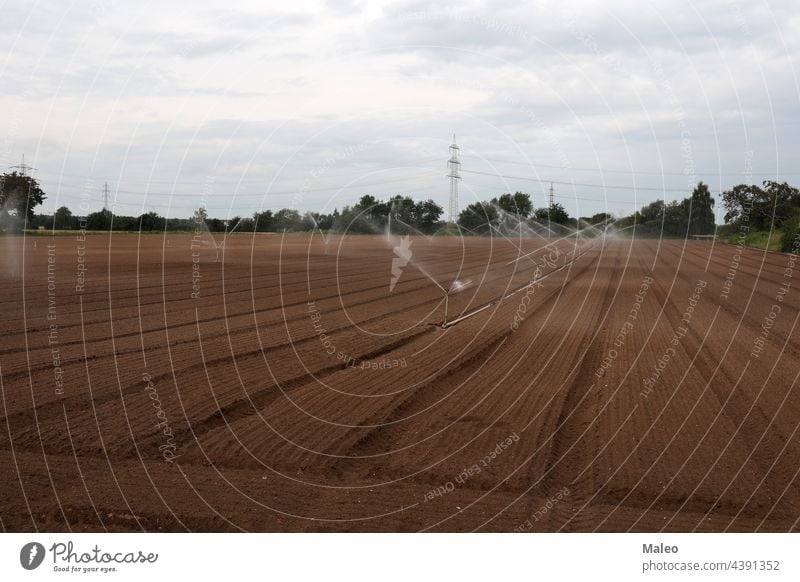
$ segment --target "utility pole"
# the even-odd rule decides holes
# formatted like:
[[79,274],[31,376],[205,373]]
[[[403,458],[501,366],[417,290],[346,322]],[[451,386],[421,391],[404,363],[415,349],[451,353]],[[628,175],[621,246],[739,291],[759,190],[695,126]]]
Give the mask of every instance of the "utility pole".
[[453,138],[453,143],[449,146],[450,152],[450,157],[447,162],[449,171],[446,177],[450,178],[450,191],[449,208],[450,220],[455,223],[458,218],[459,207],[458,196],[458,181],[461,180],[460,171],[461,164],[458,157],[460,149],[456,142],[456,137],[454,133]]

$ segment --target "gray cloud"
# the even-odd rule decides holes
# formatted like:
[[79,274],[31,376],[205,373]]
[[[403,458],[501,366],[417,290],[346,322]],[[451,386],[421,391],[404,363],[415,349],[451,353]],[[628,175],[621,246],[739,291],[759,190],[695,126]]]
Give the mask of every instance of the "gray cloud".
[[[197,185],[213,176],[222,212],[243,213],[261,205],[299,204],[308,209],[351,203],[364,191],[354,187],[337,194],[336,189],[347,183],[368,184],[376,196],[408,191],[446,202],[444,162],[451,133],[457,132],[464,151],[464,167],[537,178],[687,188],[683,176],[628,176],[569,169],[594,167],[680,174],[690,164],[717,189],[734,183],[747,155],[762,175],[797,166],[800,156],[794,135],[800,122],[797,64],[800,53],[800,10],[790,2],[697,1],[642,3],[625,0],[607,3],[537,2],[525,6],[501,0],[449,6],[422,2],[332,3],[318,11],[270,11],[258,5],[235,7],[208,0],[188,12],[179,7],[85,2],[67,6],[52,2],[32,8],[17,0],[6,5],[0,28],[0,46],[8,58],[0,65],[0,107],[8,113],[0,123],[6,139],[1,161],[15,164],[23,151],[40,170],[45,188],[67,201],[77,196],[90,178],[96,186],[107,179],[120,191],[119,204],[139,206],[148,187],[150,203],[171,204],[174,212],[189,212]],[[542,193],[541,184],[468,175],[463,186],[480,198],[517,188]],[[585,198],[634,200],[632,192],[579,188],[562,190]],[[582,201],[581,213],[608,207],[602,202]],[[687,160],[682,142],[688,135],[692,157]],[[622,203],[611,210],[630,210]]]

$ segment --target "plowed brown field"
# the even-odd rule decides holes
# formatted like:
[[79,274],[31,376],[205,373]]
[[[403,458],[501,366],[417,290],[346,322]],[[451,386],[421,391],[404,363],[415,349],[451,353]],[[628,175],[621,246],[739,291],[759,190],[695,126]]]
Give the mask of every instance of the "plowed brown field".
[[[213,244],[192,245],[191,235],[113,235],[0,238],[4,269],[0,277],[0,383],[0,524],[5,531],[230,531],[797,531],[800,514],[800,413],[798,320],[800,300],[794,257],[705,242],[609,239],[413,238],[407,254],[380,236],[322,237],[242,234],[229,237],[218,261]],[[456,281],[465,287],[445,300],[444,291]]]

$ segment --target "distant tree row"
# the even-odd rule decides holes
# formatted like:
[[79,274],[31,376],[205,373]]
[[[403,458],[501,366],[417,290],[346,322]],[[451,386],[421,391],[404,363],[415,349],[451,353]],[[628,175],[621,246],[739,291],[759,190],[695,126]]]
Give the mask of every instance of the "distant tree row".
[[714,234],[716,229],[713,207],[715,203],[706,184],[699,182],[690,196],[679,202],[675,201],[667,203],[660,199],[646,205],[630,216],[617,220],[615,224],[618,228],[634,227],[636,236],[682,236]]
[[[241,232],[307,232],[316,229],[335,232],[382,233],[391,224],[392,232],[433,234],[447,225],[442,219],[443,209],[431,199],[415,201],[409,196],[395,196],[384,202],[366,194],[355,204],[330,213],[300,212],[294,209],[264,210],[250,216],[227,219],[210,218],[204,208],[197,209],[191,218],[165,218],[152,211],[135,216],[116,215],[105,209],[83,217],[75,216],[66,205],[58,208],[53,215],[35,214],[34,209],[47,198],[36,178],[15,172],[0,175],[0,231],[19,231],[27,226],[66,229],[138,231],[195,231],[199,224],[213,232],[223,232],[235,229]],[[784,244],[793,244],[800,234],[800,191],[784,182],[764,181],[762,185],[740,184],[722,193],[721,198],[726,212],[724,218],[729,230],[744,226],[749,230],[784,230]],[[616,227],[632,227],[639,236],[686,236],[715,233],[714,201],[707,186],[701,181],[687,199],[667,203],[657,200],[644,206],[632,215],[616,220]],[[534,209],[529,193],[516,192],[504,194],[489,201],[470,204],[459,215],[457,221],[461,229],[478,234],[490,234],[491,226],[515,221],[547,226],[558,225],[575,228],[584,224],[599,224],[613,219],[608,213],[598,213],[591,217],[572,218],[560,203]]]
[[340,213],[336,210],[330,215],[313,215],[322,229],[329,228],[336,232],[373,233],[383,233],[391,221],[392,232],[407,233],[419,232],[430,235],[446,224],[441,219],[443,208],[430,199],[416,202],[408,196],[395,196],[384,202],[370,195],[364,195],[355,206],[345,206]]
[[522,222],[532,219],[541,224],[547,225],[551,223],[566,226],[576,226],[576,220],[570,217],[568,213],[561,204],[556,202],[549,206],[534,209],[530,195],[522,192],[515,192],[514,194],[506,193],[489,201],[476,202],[469,205],[459,214],[458,225],[463,229],[476,234],[489,234],[492,230],[492,226],[496,226],[508,218],[512,221]]
[[[721,199],[725,211],[724,220],[726,224],[721,233],[780,230],[784,231],[784,250],[789,251],[800,231],[800,191],[784,182],[764,181],[761,186],[750,184],[739,184],[721,193]],[[707,185],[700,181],[690,197],[680,201],[665,203],[662,199],[649,203],[633,214],[615,222],[618,227],[635,227],[637,235],[670,236],[686,236],[715,233],[714,202]]]
[[432,200],[415,201],[407,196],[396,196],[386,201],[380,201],[370,195],[365,195],[355,206],[345,206],[341,211],[334,209],[332,213],[300,212],[294,209],[264,210],[247,217],[236,216],[227,220],[209,217],[205,208],[198,208],[190,218],[165,218],[152,211],[136,216],[117,215],[105,209],[92,213],[85,217],[76,216],[65,206],[58,208],[53,215],[31,214],[27,224],[32,228],[42,227],[60,229],[73,229],[82,228],[93,231],[113,230],[120,231],[194,231],[200,225],[212,232],[224,232],[234,230],[238,232],[307,232],[317,229],[325,231],[359,233],[381,233],[392,220],[392,232],[432,234],[445,224],[440,220],[444,210]]

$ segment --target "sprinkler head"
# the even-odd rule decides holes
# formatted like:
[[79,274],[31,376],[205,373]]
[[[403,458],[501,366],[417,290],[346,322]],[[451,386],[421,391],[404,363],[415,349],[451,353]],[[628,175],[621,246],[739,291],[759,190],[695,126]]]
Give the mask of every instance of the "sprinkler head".
[[451,285],[447,292],[448,294],[461,292],[469,286],[471,282],[470,280],[462,281],[464,280],[454,280]]

